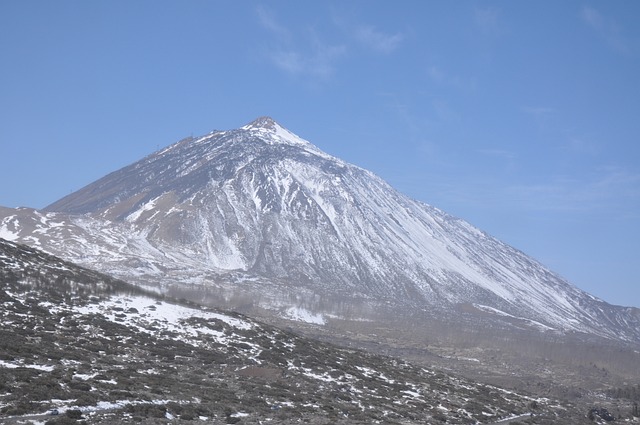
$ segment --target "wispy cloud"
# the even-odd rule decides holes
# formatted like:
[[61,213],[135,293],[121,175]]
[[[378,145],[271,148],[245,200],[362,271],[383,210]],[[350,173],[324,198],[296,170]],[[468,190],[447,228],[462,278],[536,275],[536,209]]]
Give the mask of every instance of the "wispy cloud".
[[514,152],[502,149],[497,149],[485,148],[483,149],[477,149],[476,152],[483,155],[492,157],[499,158],[506,161],[513,161],[518,155]]
[[567,141],[566,145],[568,150],[572,152],[584,155],[594,156],[600,153],[600,148],[598,145],[583,138],[574,137],[570,137]]
[[256,9],[256,13],[260,22],[261,26],[273,34],[279,37],[283,40],[289,41],[291,34],[289,30],[285,27],[279,24],[275,17],[271,11],[259,5]]
[[305,67],[305,60],[298,52],[291,50],[274,50],[269,53],[270,58],[276,67],[291,74],[298,74],[304,71]]
[[584,22],[596,32],[599,36],[605,40],[609,47],[618,52],[624,54],[629,54],[631,51],[628,40],[624,37],[618,24],[612,19],[608,18],[592,7],[584,6],[580,12],[580,16]]
[[362,25],[355,29],[355,36],[358,41],[366,47],[378,52],[386,54],[390,53],[397,49],[404,39],[404,35],[401,33],[389,34],[378,30],[372,26]]
[[[465,177],[458,180],[450,178],[444,179],[438,174],[427,180],[431,191],[438,194],[439,202],[445,205],[482,210],[509,211],[514,214],[524,214],[528,215],[549,214],[557,219],[564,217],[572,219],[596,218],[605,220],[635,223],[640,217],[640,172],[619,167],[604,167],[595,171],[591,176],[573,175],[540,176],[533,182],[511,181],[490,176],[476,176],[472,179]],[[503,152],[493,151],[499,158]],[[503,159],[508,160],[509,154],[505,152],[507,156]]]
[[500,19],[500,11],[494,7],[485,7],[483,8],[477,8],[474,10],[474,14],[473,18],[476,25],[483,33],[488,34],[496,34],[501,32]]
[[432,66],[428,68],[428,74],[431,79],[435,82],[440,83],[444,82],[446,77],[444,73],[440,68],[435,66]]
[[[302,26],[298,23],[293,27],[283,26],[275,13],[265,6],[258,6],[255,11],[259,25],[270,35],[264,42],[263,53],[271,64],[290,75],[319,79],[328,79],[335,73],[339,62],[343,58],[348,57],[348,52],[360,49],[365,49],[376,54],[390,54],[400,47],[405,38],[405,34],[401,32],[391,33],[380,30],[372,25],[361,24],[357,25],[349,24],[342,18],[334,16],[332,20],[319,31],[317,26]],[[327,42],[328,38],[334,41]]]
[[433,111],[434,115],[439,122],[455,122],[460,121],[460,116],[447,100],[440,98],[436,98],[431,101],[431,107]]
[[603,193],[607,193],[611,191],[622,194],[626,197],[640,200],[640,173],[630,171],[624,168],[616,166],[601,167],[602,174],[601,178],[593,185]]
[[477,84],[475,78],[464,78],[447,72],[440,67],[433,65],[427,68],[427,75],[435,84],[446,85],[459,89],[466,90],[472,90],[476,88]]
[[274,66],[290,75],[324,79],[328,78],[334,73],[336,61],[347,53],[347,47],[343,44],[332,44],[324,42],[319,34],[311,28],[296,33],[281,24],[273,13],[264,7],[260,6],[255,11],[261,26],[271,34],[273,38],[264,51],[267,58]]
[[554,108],[546,106],[526,106],[522,107],[522,111],[527,115],[541,128],[548,128],[550,124],[554,123],[558,111]]
[[506,188],[506,194],[515,202],[519,202],[522,207],[532,210],[585,213],[590,213],[606,211],[614,211],[618,214],[625,215],[629,205],[636,205],[640,200],[640,173],[631,171],[618,167],[606,167],[598,170],[597,174],[590,179],[565,176],[557,176],[541,183],[526,185],[511,185]]

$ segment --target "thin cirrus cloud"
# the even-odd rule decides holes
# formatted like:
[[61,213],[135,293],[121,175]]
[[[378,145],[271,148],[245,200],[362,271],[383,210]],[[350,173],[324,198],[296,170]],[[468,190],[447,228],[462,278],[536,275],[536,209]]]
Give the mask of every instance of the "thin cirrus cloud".
[[563,176],[552,177],[545,182],[527,185],[511,185],[505,188],[505,194],[513,202],[519,203],[530,210],[584,213],[606,213],[610,219],[626,218],[638,215],[632,207],[640,197],[640,175],[619,167],[602,167],[591,179]]
[[584,155],[595,156],[600,152],[600,146],[593,142],[579,137],[570,137],[567,142],[566,147],[572,152]]
[[291,36],[291,32],[285,27],[279,24],[272,13],[267,9],[263,7],[257,7],[256,12],[259,22],[261,26],[270,32],[283,40],[289,40]]
[[599,36],[605,40],[609,47],[618,52],[624,54],[630,54],[630,48],[627,39],[622,35],[620,26],[613,20],[608,18],[592,7],[584,6],[581,11],[580,16],[583,21],[596,32]]
[[299,75],[306,75],[315,77],[326,78],[330,77],[335,71],[335,61],[346,53],[346,48],[340,45],[334,46],[316,42],[310,52],[306,53],[301,50],[283,47],[275,49],[269,53],[271,60],[276,67],[290,74]]
[[381,53],[388,54],[392,52],[398,48],[404,39],[404,34],[400,33],[388,34],[378,30],[372,26],[362,25],[355,30],[355,38],[363,45],[370,49]]
[[541,128],[548,128],[550,124],[554,122],[558,112],[555,108],[544,106],[526,106],[522,107],[522,111],[528,116]]
[[334,20],[332,29],[342,30],[343,36],[341,41],[336,43],[326,43],[324,36],[315,29],[310,27],[303,31],[294,31],[281,24],[274,14],[267,8],[261,6],[255,9],[260,26],[272,36],[265,50],[268,60],[277,68],[289,74],[314,78],[326,79],[335,73],[338,61],[346,56],[349,50],[358,46],[380,54],[390,54],[400,46],[405,37],[403,33],[388,34],[369,25],[363,25],[355,26],[355,30],[345,30],[344,26],[339,24],[341,20]]
[[482,148],[484,149],[477,149],[476,152],[483,155],[487,156],[501,159],[505,161],[514,161],[517,157],[516,153],[508,150],[500,149]]
[[257,7],[256,12],[259,24],[272,36],[271,44],[264,50],[269,61],[277,68],[291,75],[304,76],[323,79],[329,77],[334,73],[337,60],[346,54],[347,50],[345,44],[331,44],[324,42],[318,33],[310,28],[303,34],[297,34],[281,24],[276,18],[271,11],[263,7]]
[[477,82],[475,77],[463,77],[449,73],[444,70],[440,67],[432,65],[426,69],[426,73],[430,80],[439,85],[451,86],[457,89],[469,91],[475,90],[477,86]]
[[487,7],[485,8],[481,8],[475,9],[473,18],[476,25],[483,33],[495,33],[499,31],[500,27],[499,15],[500,13],[498,9],[491,7]]

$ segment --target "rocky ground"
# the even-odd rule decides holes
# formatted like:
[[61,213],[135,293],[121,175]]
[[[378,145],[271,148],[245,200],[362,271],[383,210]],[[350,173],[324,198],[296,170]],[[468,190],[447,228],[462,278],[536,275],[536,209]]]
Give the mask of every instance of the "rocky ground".
[[165,299],[27,248],[3,242],[0,246],[0,368],[0,422],[9,424],[128,423],[300,423],[321,424],[502,423],[568,424],[591,423],[584,406],[479,383],[439,369],[314,340],[258,322],[235,313],[222,312],[192,304]]

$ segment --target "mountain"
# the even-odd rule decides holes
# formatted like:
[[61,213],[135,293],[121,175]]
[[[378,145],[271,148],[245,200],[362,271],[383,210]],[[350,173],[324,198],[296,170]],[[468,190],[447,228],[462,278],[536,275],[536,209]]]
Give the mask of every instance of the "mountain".
[[176,283],[214,289],[221,303],[241,298],[243,303],[324,324],[334,317],[346,318],[348,307],[340,308],[342,300],[356,300],[363,306],[357,314],[376,314],[380,307],[405,313],[428,311],[454,321],[464,316],[471,323],[479,318],[520,328],[561,334],[578,333],[634,343],[640,343],[640,309],[609,305],[574,286],[538,262],[467,223],[440,210],[402,195],[373,173],[330,156],[265,116],[239,129],[213,132],[201,137],[185,139],[115,172],[48,206],[44,211],[0,209],[0,237],[27,243],[83,265],[144,285],[167,287]]
[[310,340],[236,314],[173,301],[25,246],[0,240],[0,320],[0,421],[4,424],[35,423],[175,423],[282,423],[417,424],[443,422],[455,424],[493,423],[506,418],[526,418],[535,413],[534,423],[574,424],[587,422],[588,404],[580,408],[548,398],[532,397],[393,359]]

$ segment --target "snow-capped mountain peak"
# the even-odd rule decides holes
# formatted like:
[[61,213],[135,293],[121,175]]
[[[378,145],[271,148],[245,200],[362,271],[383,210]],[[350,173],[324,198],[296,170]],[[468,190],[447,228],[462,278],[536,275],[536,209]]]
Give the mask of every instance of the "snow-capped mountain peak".
[[297,147],[323,156],[330,157],[312,144],[282,126],[270,117],[264,116],[256,119],[250,123],[244,126],[238,130],[248,132],[254,137],[257,137],[263,142],[270,144],[282,144]]
[[[142,282],[191,282],[205,286],[228,281],[272,282],[267,290],[263,284],[251,288],[251,297],[273,304],[272,293],[293,287],[298,292],[333,297],[355,296],[422,310],[452,311],[464,307],[465,311],[555,332],[576,331],[640,342],[640,315],[634,310],[611,306],[584,293],[525,254],[489,236],[464,221],[402,195],[372,173],[332,157],[267,117],[262,117],[239,129],[214,132],[201,137],[186,139],[103,178],[47,207],[48,214],[59,213],[52,218],[31,217],[29,226],[37,232],[21,234],[17,214],[0,215],[0,231],[76,262],[127,278],[135,277]],[[59,223],[63,214],[68,214],[64,224]]]

